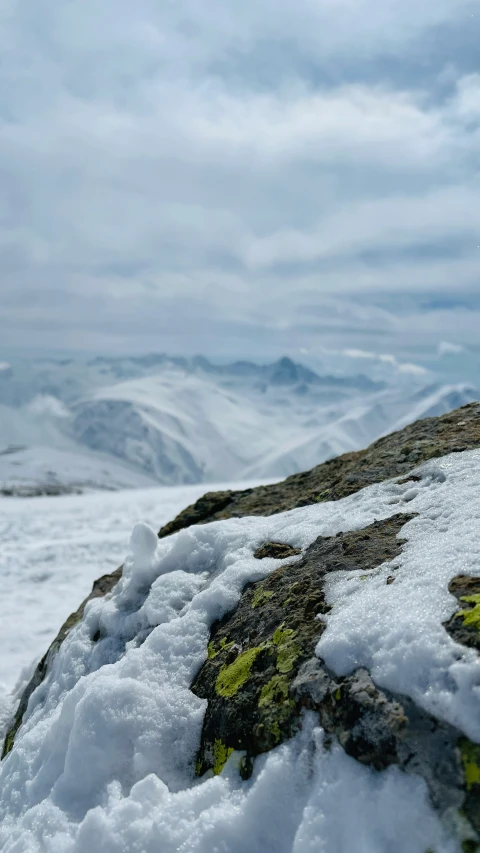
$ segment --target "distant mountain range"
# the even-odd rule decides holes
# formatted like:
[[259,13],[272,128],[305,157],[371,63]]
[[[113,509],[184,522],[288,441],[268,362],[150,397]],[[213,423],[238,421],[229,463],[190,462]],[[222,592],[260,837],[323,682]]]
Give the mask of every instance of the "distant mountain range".
[[249,479],[275,479],[308,468],[342,452],[362,447],[376,438],[422,417],[438,415],[479,398],[475,388],[465,385],[424,384],[412,378],[409,385],[377,382],[364,375],[348,376],[321,375],[287,357],[265,366],[242,360],[228,365],[216,365],[203,358],[174,358],[161,354],[140,357],[48,360],[0,366],[0,488],[5,493],[28,493],[103,488],[116,488]]

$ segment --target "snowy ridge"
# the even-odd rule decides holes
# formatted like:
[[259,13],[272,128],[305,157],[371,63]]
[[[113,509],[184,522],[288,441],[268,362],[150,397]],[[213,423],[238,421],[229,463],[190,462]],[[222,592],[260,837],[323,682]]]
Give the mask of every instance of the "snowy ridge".
[[287,358],[266,366],[242,361],[219,367],[202,358],[189,359],[149,356],[126,359],[97,358],[88,362],[66,360],[15,366],[0,381],[0,488],[16,490],[30,486],[40,489],[44,485],[68,489],[138,487],[161,483],[167,485],[263,478],[278,478],[306,469],[342,452],[358,449],[394,429],[419,417],[439,414],[478,398],[478,391],[468,386],[424,386],[424,380],[397,381],[391,385],[375,382],[364,376],[323,376]]
[[389,432],[402,429],[409,423],[425,418],[441,416],[441,415],[464,405],[467,398],[470,402],[471,395],[475,393],[471,387],[465,384],[458,385],[449,385],[441,387],[425,388],[423,394],[417,395],[419,398],[417,403],[410,412],[396,423]]
[[412,697],[417,704],[480,743],[480,661],[475,651],[459,645],[441,627],[459,606],[448,590],[448,581],[460,571],[479,578],[480,450],[453,454],[425,464],[418,484],[387,482],[369,487],[340,501],[311,505],[275,516],[233,519],[185,529],[161,541],[147,524],[135,525],[122,579],[111,595],[89,603],[84,619],[68,636],[54,661],[49,677],[34,693],[14,748],[0,767],[0,844],[7,853],[79,853],[124,851],[206,853],[216,849],[226,853],[352,853],[426,853],[460,853],[460,845],[430,806],[424,780],[392,768],[376,773],[352,760],[337,746],[327,750],[314,714],[306,714],[299,735],[256,760],[251,780],[241,780],[238,767],[239,755],[233,752],[220,775],[195,779],[194,768],[205,704],[188,689],[206,656],[211,623],[235,607],[245,583],[259,580],[275,570],[282,561],[254,559],[255,549],[265,541],[286,541],[303,550],[318,537],[361,528],[406,509],[415,516],[401,529],[407,543],[395,562],[395,585],[385,583],[393,562],[383,564],[361,579],[356,570],[331,577],[328,589],[331,611],[317,651],[337,675],[366,665],[379,685]]

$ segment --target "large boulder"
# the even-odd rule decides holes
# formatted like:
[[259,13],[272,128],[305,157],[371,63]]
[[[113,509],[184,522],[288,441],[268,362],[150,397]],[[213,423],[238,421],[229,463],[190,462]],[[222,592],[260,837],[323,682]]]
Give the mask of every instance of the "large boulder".
[[[192,600],[198,613],[219,578],[237,561],[244,567],[231,587],[221,586],[204,611],[209,636],[191,666],[188,695],[202,718],[182,761],[200,781],[237,772],[241,784],[252,785],[259,758],[295,741],[316,721],[326,752],[339,750],[379,778],[421,780],[440,829],[412,836],[410,848],[391,840],[373,847],[372,851],[420,850],[416,840],[435,838],[435,853],[479,850],[480,828],[480,632],[480,570],[475,573],[475,537],[480,515],[480,452],[465,454],[480,447],[480,403],[475,403],[439,418],[423,420],[380,440],[364,451],[347,454],[277,484],[252,489],[207,494],[159,531],[160,540],[178,534],[154,553],[147,533],[142,551],[142,531],[136,533],[133,556],[125,568],[98,580],[89,598],[64,625],[27,687],[4,745],[5,764],[15,759],[17,739],[32,738],[33,721],[48,729],[42,710],[55,717],[55,702],[67,704],[80,676],[87,678],[153,642],[156,625],[187,614]],[[168,617],[151,616],[161,580],[178,572],[179,600]],[[63,673],[66,638],[73,645],[76,630],[83,652],[77,653],[75,675]],[[187,594],[182,587],[184,572],[195,575],[195,591]],[[86,602],[106,596],[108,607],[104,615]],[[215,850],[240,850],[224,835]],[[281,849],[312,850],[312,835],[302,844]],[[174,653],[164,645],[161,654],[165,660]],[[261,849],[267,853],[275,847],[267,841]],[[218,521],[227,523],[210,528],[202,526]],[[344,853],[339,841],[331,851]],[[138,778],[129,769],[130,786]],[[176,600],[170,585],[168,602]]]

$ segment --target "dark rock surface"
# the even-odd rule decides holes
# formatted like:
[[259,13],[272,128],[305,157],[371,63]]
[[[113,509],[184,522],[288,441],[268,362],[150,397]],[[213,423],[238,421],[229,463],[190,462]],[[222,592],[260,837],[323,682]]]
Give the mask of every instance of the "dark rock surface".
[[267,542],[258,548],[254,554],[255,558],[260,559],[270,558],[283,559],[301,554],[301,550],[293,547],[287,543],[273,542]]
[[409,772],[422,775],[428,783],[434,806],[442,813],[465,806],[464,776],[459,745],[460,733],[450,725],[440,722],[417,707],[411,699],[379,690],[366,670],[360,669],[345,678],[334,677],[319,659],[311,658],[301,669],[291,688],[295,700],[318,712],[321,723],[326,732],[336,737],[346,752],[357,760],[378,770],[383,770],[394,764]]
[[[193,693],[208,700],[196,766],[198,776],[210,770],[218,774],[232,751],[244,751],[240,771],[246,779],[252,772],[254,758],[294,735],[301,723],[302,707],[317,712],[324,731],[338,742],[356,760],[380,772],[393,764],[426,780],[433,804],[449,825],[458,818],[465,850],[476,851],[480,825],[480,746],[466,739],[461,731],[423,711],[410,698],[379,689],[365,668],[344,677],[336,677],[315,654],[315,647],[326,626],[321,618],[329,609],[324,596],[324,584],[330,572],[359,570],[367,574],[400,554],[402,546],[401,528],[414,516],[399,514],[359,530],[315,540],[300,560],[283,565],[264,580],[246,587],[236,609],[212,626],[207,659],[192,685]],[[457,641],[479,648],[479,635],[480,579],[459,577],[450,585],[467,607],[446,625]],[[395,581],[394,573],[386,578],[387,585]],[[464,625],[470,614],[471,623]]]
[[418,421],[402,430],[380,439],[365,450],[347,453],[323,463],[309,471],[293,475],[279,483],[238,491],[227,491],[208,493],[183,511],[171,522],[160,529],[159,536],[163,537],[191,525],[226,518],[253,515],[266,516],[321,501],[338,500],[372,484],[396,477],[405,477],[416,466],[430,459],[480,446],[480,403],[472,403],[444,416]]
[[246,750],[248,759],[270,749],[294,733],[299,720],[299,709],[291,694],[291,687],[302,665],[314,656],[315,647],[325,627],[320,616],[328,611],[323,586],[325,577],[332,571],[359,569],[368,572],[400,553],[402,541],[396,537],[402,527],[412,516],[398,515],[361,530],[326,538],[320,537],[309,547],[300,561],[282,566],[264,580],[246,588],[235,611],[212,626],[209,657],[192,685],[193,693],[208,699],[198,763],[199,773],[218,766],[218,743],[228,750]]

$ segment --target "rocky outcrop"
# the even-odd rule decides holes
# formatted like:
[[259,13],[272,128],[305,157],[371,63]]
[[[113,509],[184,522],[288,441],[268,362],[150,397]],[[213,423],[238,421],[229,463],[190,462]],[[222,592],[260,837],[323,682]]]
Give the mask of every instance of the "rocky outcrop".
[[248,759],[273,747],[292,734],[298,724],[302,700],[293,687],[299,673],[307,662],[317,660],[314,655],[316,645],[325,627],[320,617],[328,611],[324,593],[324,581],[329,572],[359,568],[367,572],[400,553],[401,541],[396,536],[411,516],[399,515],[384,521],[375,523],[364,530],[341,534],[332,538],[319,538],[309,547],[300,561],[284,565],[264,580],[245,589],[237,609],[212,627],[208,659],[193,684],[192,689],[200,697],[208,699],[198,766],[199,772],[218,766],[217,751],[219,742],[228,750],[245,750]]
[[347,453],[319,465],[309,471],[293,475],[279,483],[238,491],[224,491],[206,494],[160,530],[161,538],[190,525],[228,518],[255,515],[265,516],[323,501],[338,500],[374,483],[408,475],[415,466],[430,459],[480,446],[480,403],[473,403],[441,417],[425,419],[380,439],[365,450]]
[[[463,848],[476,850],[476,838],[480,831],[480,747],[467,740],[460,731],[424,712],[409,698],[379,690],[366,670],[361,669],[346,677],[336,677],[314,653],[325,626],[321,616],[328,612],[323,586],[330,572],[360,570],[368,573],[401,553],[401,529],[413,516],[404,514],[378,521],[365,529],[316,540],[299,561],[282,566],[265,580],[245,588],[237,609],[212,627],[208,658],[191,687],[194,693],[208,700],[196,773],[220,772],[229,755],[236,750],[244,751],[240,773],[247,779],[251,773],[255,756],[269,750],[295,734],[301,722],[302,707],[316,711],[327,735],[337,738],[347,753],[362,763],[380,771],[394,764],[411,773],[421,774],[427,782],[434,805],[448,822],[464,819],[463,840],[474,845]],[[479,649],[478,619],[479,595],[470,591],[480,588],[480,579],[457,579],[452,588],[472,593],[460,599],[472,607],[461,612],[446,627],[451,632],[460,631],[454,639],[470,643],[475,632],[475,647]],[[389,575],[385,583],[395,583],[395,575]]]
[[[288,542],[272,541],[262,543],[255,552],[256,559],[281,558],[285,562],[264,580],[246,587],[235,610],[212,625],[207,659],[192,684],[192,691],[208,701],[196,767],[197,774],[219,773],[232,751],[242,751],[241,774],[248,778],[256,756],[271,749],[293,735],[301,724],[303,708],[316,712],[327,736],[338,741],[350,756],[378,771],[393,765],[424,777],[436,808],[459,834],[465,853],[477,850],[480,836],[480,746],[468,740],[458,729],[418,708],[411,698],[379,689],[366,669],[359,669],[344,677],[336,676],[314,652],[325,627],[323,618],[329,611],[324,588],[330,574],[355,570],[366,575],[402,553],[402,528],[413,516],[401,513],[362,529],[329,537],[319,537],[302,553]],[[268,515],[309,504],[340,499],[370,484],[397,477],[399,482],[418,481],[424,475],[415,467],[435,457],[480,447],[480,404],[472,404],[445,416],[421,421],[379,441],[366,450],[347,454],[275,485],[251,489],[207,494],[160,531],[161,538],[187,526],[235,516]],[[450,592],[459,599],[458,612],[443,626],[459,644],[480,651],[480,579],[459,574],[450,583]],[[81,619],[86,601],[63,626],[25,692],[5,744],[4,755],[11,748],[31,693],[44,677],[52,659],[69,630]],[[122,574],[120,569],[96,582],[91,597],[108,593]],[[396,584],[395,568],[385,579],[385,584]]]

